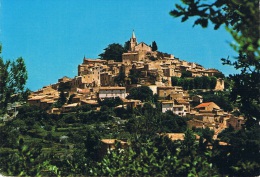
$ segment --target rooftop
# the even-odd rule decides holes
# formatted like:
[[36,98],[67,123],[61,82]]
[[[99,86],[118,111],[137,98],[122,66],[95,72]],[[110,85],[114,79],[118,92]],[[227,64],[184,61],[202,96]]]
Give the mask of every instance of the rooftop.
[[100,87],[99,90],[124,90],[127,88],[123,87]]
[[209,106],[211,104],[216,104],[213,102],[205,102],[207,103],[202,103],[195,107],[196,108],[201,108]]

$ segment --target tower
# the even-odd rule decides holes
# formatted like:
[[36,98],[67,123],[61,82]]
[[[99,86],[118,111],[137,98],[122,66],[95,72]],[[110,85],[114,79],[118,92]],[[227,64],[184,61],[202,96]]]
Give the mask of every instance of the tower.
[[130,43],[129,48],[130,51],[135,51],[135,46],[137,46],[137,42],[136,37],[133,29],[132,36],[130,39]]

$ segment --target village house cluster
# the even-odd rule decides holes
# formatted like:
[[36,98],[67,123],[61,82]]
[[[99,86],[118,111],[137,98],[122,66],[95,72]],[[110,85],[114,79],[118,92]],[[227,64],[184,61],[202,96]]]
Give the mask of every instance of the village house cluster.
[[[182,60],[170,54],[166,54],[158,51],[152,51],[152,47],[143,42],[138,44],[134,31],[130,39],[128,52],[122,54],[122,62],[116,62],[112,59],[104,60],[83,58],[83,62],[78,67],[78,75],[73,78],[64,77],[59,79],[57,83],[47,86],[33,93],[29,96],[28,103],[32,105],[36,105],[47,110],[48,113],[59,114],[62,112],[67,112],[80,105],[84,105],[89,104],[98,109],[98,99],[112,98],[119,97],[124,102],[123,107],[137,107],[143,104],[140,100],[132,100],[126,99],[130,89],[134,87],[138,87],[144,85],[150,87],[154,94],[157,94],[161,104],[162,112],[171,111],[176,115],[191,117],[192,119],[189,123],[190,126],[201,127],[209,127],[217,132],[219,132],[230,125],[239,130],[244,122],[243,118],[237,118],[226,112],[213,102],[203,103],[203,98],[199,95],[191,97],[188,92],[179,86],[172,86],[171,77],[175,76],[180,78],[184,71],[189,71],[193,75],[190,77],[215,76],[221,72],[215,69],[206,69],[199,64]],[[64,93],[71,102],[65,104],[60,108],[53,106],[59,98],[62,86]],[[215,90],[224,90],[224,81],[218,78]],[[197,102],[197,107],[191,107],[191,102]]]

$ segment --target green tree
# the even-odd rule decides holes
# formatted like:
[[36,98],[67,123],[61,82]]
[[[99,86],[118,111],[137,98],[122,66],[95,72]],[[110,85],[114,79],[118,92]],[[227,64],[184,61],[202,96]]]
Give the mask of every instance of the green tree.
[[199,89],[203,88],[202,82],[202,78],[200,77],[195,77],[194,80],[194,87],[195,89]]
[[[122,149],[119,142],[116,146],[116,149],[109,151],[109,153],[103,157],[101,161],[95,164],[90,170],[90,174],[96,176],[218,176],[216,170],[208,160],[206,156],[201,154],[197,153],[197,148],[193,138],[190,142],[186,141],[181,146],[167,138],[162,135],[152,136],[147,136],[136,136],[132,139],[131,144],[129,147]],[[180,151],[185,145],[189,145],[189,149],[190,151],[183,155]],[[190,155],[192,150],[193,154],[194,155]],[[192,137],[188,135],[184,137]]]
[[69,91],[71,90],[71,86],[70,82],[60,82],[59,84],[58,91],[64,91],[62,92]]
[[139,80],[139,79],[141,76],[141,71],[135,69],[131,69],[129,75],[130,80],[131,78],[131,84],[137,84]]
[[227,1],[219,0],[211,1],[191,0],[182,1],[183,5],[177,4],[175,5],[176,9],[172,10],[170,14],[175,17],[182,17],[182,22],[186,21],[190,17],[197,17],[193,25],[200,25],[204,28],[208,26],[209,21],[214,25],[214,29],[218,29],[223,24],[237,43],[230,44],[233,49],[238,52],[239,56],[235,58],[235,61],[228,58],[226,59],[222,59],[223,63],[234,67],[235,69],[240,70],[240,74],[237,74],[230,76],[234,82],[233,88],[231,93],[231,97],[233,101],[237,102],[242,113],[244,113],[247,119],[246,123],[249,127],[259,122],[260,106],[260,46],[260,36],[259,38],[260,30],[259,5],[259,0],[254,0],[250,1],[246,0],[231,0]]
[[122,66],[121,65],[119,73],[114,79],[115,83],[116,83],[120,86],[125,86],[125,80],[126,76]]
[[217,165],[220,171],[230,175],[231,176],[259,176],[260,162],[260,157],[259,153],[260,143],[259,141],[260,137],[260,130],[259,126],[254,126],[249,130],[243,130],[236,131],[231,127],[227,129],[220,133],[218,137],[223,141],[225,141],[232,145],[225,149],[218,146],[216,146],[215,152],[213,158],[212,157],[213,162]]
[[104,49],[104,53],[99,54],[99,55],[101,58],[102,59],[109,60],[113,60],[118,62],[122,62],[122,54],[127,51],[122,45],[117,43],[112,43],[114,44],[109,44],[107,48]]
[[119,105],[122,105],[123,103],[123,101],[118,97],[114,97],[116,98],[106,98],[101,101],[102,100],[99,100],[99,104],[100,106],[115,107]]
[[211,92],[204,92],[206,93],[201,93],[201,94],[203,97],[204,102],[215,102],[218,106],[225,111],[229,111],[229,112],[233,110],[233,104],[230,100],[228,94],[229,93],[223,92],[218,92],[215,94],[214,94]]
[[143,101],[153,101],[153,93],[151,89],[147,86],[140,86],[142,87],[137,87],[133,88],[129,91],[129,95],[126,97],[129,99],[137,99]]
[[61,107],[67,102],[67,98],[64,92],[65,91],[61,91],[59,97],[59,98],[55,105],[57,107]]
[[189,85],[190,79],[184,78],[183,81],[183,89],[185,90],[189,90],[189,87],[190,83]]
[[190,77],[192,77],[192,72],[190,71],[182,71],[181,78]]
[[190,90],[194,89],[194,79],[190,79],[189,82],[189,88]]
[[186,21],[189,17],[197,17],[193,25],[200,25],[207,28],[209,20],[214,25],[214,29],[218,29],[223,24],[236,42],[229,45],[238,53],[237,57],[232,59],[226,58],[221,59],[223,64],[230,65],[240,72],[239,74],[230,75],[232,82],[231,86],[232,86],[230,97],[238,106],[240,111],[246,116],[246,128],[239,131],[230,133],[232,137],[229,142],[230,144],[229,151],[221,150],[216,151],[214,159],[220,170],[225,172],[231,176],[255,176],[259,175],[259,159],[259,145],[259,141],[260,101],[260,46],[260,35],[259,0],[254,0],[250,1],[246,0],[229,0],[225,1],[221,0],[208,1],[196,0],[183,0],[182,2],[184,6],[176,4],[176,9],[169,13],[175,17],[182,17],[182,22]]
[[206,89],[210,89],[210,78],[206,76],[202,76],[203,87],[201,88]]
[[172,86],[177,86],[178,84],[178,82],[179,78],[175,76],[172,76],[171,78]]
[[155,41],[153,41],[152,44],[152,51],[157,51],[158,49],[157,45]]
[[[5,111],[6,107],[8,103],[12,103],[18,101],[24,100],[25,95],[29,95],[28,94],[29,91],[25,89],[25,85],[28,78],[26,67],[24,61],[22,57],[20,57],[14,61],[6,60],[5,62],[1,56],[0,58],[0,109],[4,109],[1,111]],[[0,55],[2,47],[0,44]]]
[[225,77],[225,75],[221,72],[217,72],[219,73],[215,73],[214,75],[216,78],[220,78],[224,79]]
[[215,89],[217,81],[217,78],[213,76],[209,78],[210,80],[210,89]]
[[130,49],[130,40],[129,40],[125,42],[124,46],[124,50],[127,51]]

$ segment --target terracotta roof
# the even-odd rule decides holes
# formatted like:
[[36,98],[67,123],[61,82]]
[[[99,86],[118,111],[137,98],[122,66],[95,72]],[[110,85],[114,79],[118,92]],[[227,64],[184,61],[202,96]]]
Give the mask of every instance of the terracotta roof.
[[206,107],[215,102],[205,102],[207,103],[202,103],[195,107],[195,108],[199,108]]

